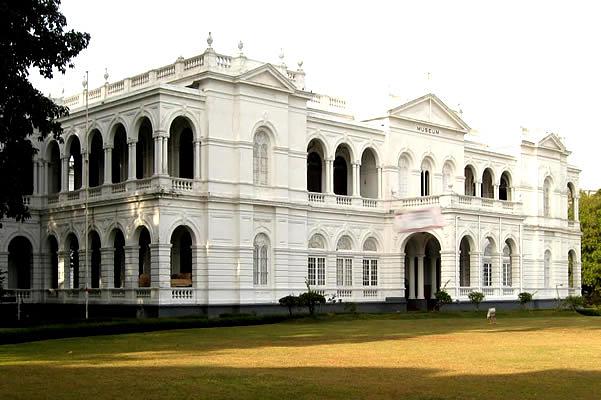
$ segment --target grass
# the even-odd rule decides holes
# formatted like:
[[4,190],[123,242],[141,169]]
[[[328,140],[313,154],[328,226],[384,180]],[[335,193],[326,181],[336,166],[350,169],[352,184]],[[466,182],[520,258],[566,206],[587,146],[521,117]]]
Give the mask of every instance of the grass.
[[55,340],[0,346],[0,395],[2,399],[32,399],[51,398],[96,400],[122,398],[167,399],[369,399],[373,398],[408,399],[601,399],[601,318],[581,316],[575,313],[535,312],[499,314],[497,325],[487,325],[482,312],[474,319],[474,313],[427,315],[374,315],[326,317],[318,320],[296,320],[272,325],[178,330]]

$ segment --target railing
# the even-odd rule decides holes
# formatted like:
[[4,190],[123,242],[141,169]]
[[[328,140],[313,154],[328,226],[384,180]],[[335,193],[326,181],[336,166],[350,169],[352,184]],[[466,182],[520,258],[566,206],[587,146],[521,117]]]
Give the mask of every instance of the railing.
[[459,287],[459,296],[468,296],[470,292],[478,291],[478,288],[472,287]]
[[337,289],[336,293],[336,297],[339,298],[348,298],[352,297],[352,290],[350,289]]
[[89,197],[93,197],[92,198],[101,196],[102,192],[102,188],[100,187],[96,187],[89,189],[89,193],[88,191]]
[[142,85],[148,83],[150,79],[150,75],[149,72],[147,72],[135,76],[131,78],[131,86],[134,87]]
[[97,89],[90,90],[88,94],[88,100],[93,100],[101,97],[101,88],[95,88]]
[[325,195],[322,193],[308,192],[308,200],[309,202],[318,203],[324,203],[325,201]]
[[517,289],[509,287],[505,287],[503,288],[502,289],[502,295],[505,296],[512,296],[515,294],[516,290]]
[[135,291],[136,298],[151,298],[151,289],[149,288],[136,288]]
[[89,288],[88,290],[87,288],[88,297],[91,298],[100,298],[102,293],[103,292],[99,289],[95,288]]
[[65,98],[63,101],[63,105],[67,106],[68,107],[75,105],[78,105],[80,101],[80,95],[78,94]]
[[194,297],[194,293],[193,289],[171,289],[171,299],[176,300],[192,300]]
[[404,199],[402,199],[402,206],[405,207],[417,206],[430,205],[435,205],[439,204],[440,201],[439,196],[422,196],[424,197],[419,197]]
[[50,206],[51,205],[59,203],[59,194],[57,193],[53,193],[55,194],[49,194],[47,198],[47,202]]
[[126,294],[126,293],[125,289],[119,288],[115,288],[113,289],[109,289],[110,297],[113,298],[125,298]]
[[144,178],[142,179],[138,179],[136,182],[136,189],[146,189],[151,187],[152,178]]
[[483,287],[482,289],[482,293],[486,296],[494,296],[496,291],[495,288],[489,287]]
[[193,189],[193,180],[189,179],[181,178],[172,178],[172,189],[176,190],[185,191],[192,191]]
[[121,183],[116,183],[112,185],[112,193],[121,193],[126,192],[126,182],[119,182]]
[[115,82],[107,86],[107,94],[112,94],[117,93],[123,91],[125,87],[124,82],[122,79],[121,81]]
[[467,205],[471,205],[472,203],[472,198],[474,198],[470,196],[458,195],[458,203],[460,204]]
[[377,289],[364,289],[363,292],[363,297],[369,298],[373,298],[378,296],[378,292]]
[[362,199],[362,201],[363,207],[370,208],[376,208],[377,206],[377,200],[373,199]]
[[348,196],[338,195],[336,195],[336,204],[340,205],[349,206],[352,204],[352,197]]
[[80,197],[80,191],[78,190],[76,191],[72,191],[67,193],[67,200],[71,201],[72,200],[78,200]]
[[184,70],[187,70],[202,66],[204,65],[204,57],[205,56],[201,55],[185,60],[184,63]]
[[230,56],[226,56],[218,55],[216,57],[217,66],[223,68],[227,68],[225,69],[231,68],[231,63],[232,59]]
[[157,78],[162,78],[170,76],[175,74],[175,65],[171,64],[173,65],[171,65],[158,69],[156,73]]
[[484,207],[493,207],[494,203],[494,201],[493,199],[483,198],[482,197],[481,202]]

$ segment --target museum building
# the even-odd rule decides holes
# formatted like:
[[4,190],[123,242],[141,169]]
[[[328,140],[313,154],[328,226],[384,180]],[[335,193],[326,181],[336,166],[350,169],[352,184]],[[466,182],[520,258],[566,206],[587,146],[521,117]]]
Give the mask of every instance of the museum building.
[[[32,168],[31,195],[24,199],[33,217],[21,224],[6,219],[0,232],[0,267],[8,275],[4,285],[22,302],[36,304],[84,304],[155,308],[159,314],[273,308],[281,297],[306,291],[306,283],[334,302],[352,302],[384,309],[424,308],[442,286],[456,302],[466,302],[471,291],[482,291],[488,301],[515,302],[519,292],[532,292],[540,302],[580,293],[581,267],[578,213],[579,170],[568,163],[569,152],[558,135],[549,133],[537,138],[525,133],[514,154],[500,153],[477,141],[466,121],[432,93],[389,109],[368,120],[356,120],[343,99],[306,90],[302,63],[291,69],[282,60],[274,65],[246,58],[241,42],[237,57],[215,53],[211,37],[205,53],[114,82],[106,81],[103,86],[55,101],[70,108],[70,115],[62,120],[63,140],[32,141],[38,149]],[[439,211],[443,223],[423,229],[407,229],[398,219],[425,210]]]

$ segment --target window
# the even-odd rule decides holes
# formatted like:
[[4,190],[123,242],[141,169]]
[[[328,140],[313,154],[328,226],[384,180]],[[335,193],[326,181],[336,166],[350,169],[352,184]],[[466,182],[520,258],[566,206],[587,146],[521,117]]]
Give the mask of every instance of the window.
[[544,182],[543,191],[543,215],[546,217],[550,217],[550,210],[551,202],[550,198],[551,194],[551,181],[549,177],[547,177]]
[[377,259],[363,259],[363,286],[377,286],[378,282],[377,269],[378,269],[377,264]]
[[253,181],[255,185],[268,185],[268,150],[269,140],[267,134],[260,130],[255,136],[253,150]]
[[487,287],[492,286],[492,256],[494,246],[492,241],[490,239],[486,239],[487,243],[485,247],[483,259],[483,275],[482,286]]
[[474,173],[471,166],[466,166],[464,170],[464,175],[465,179],[464,186],[464,191],[465,195],[470,196],[475,196],[475,182]]
[[574,261],[575,257],[573,251],[570,251],[568,255],[568,287],[570,288],[574,288]]
[[408,197],[408,190],[409,168],[409,161],[406,156],[402,156],[399,161],[399,197]]
[[318,257],[310,256],[308,259],[308,285],[314,285],[321,286],[325,285],[325,257]]
[[267,285],[268,281],[268,267],[269,241],[266,235],[262,234],[258,234],[254,240],[253,261],[253,285]]
[[442,189],[443,193],[449,192],[453,190],[453,181],[452,183],[453,168],[450,162],[446,162],[443,167],[442,176],[442,181],[443,185]]
[[502,276],[502,286],[506,286],[508,287],[512,286],[512,269],[511,252],[511,248],[507,243],[504,247],[503,252]]
[[346,258],[340,257],[337,258],[336,271],[336,282],[337,286],[352,286],[352,258]]
[[431,175],[430,171],[432,170],[432,163],[427,159],[423,159],[421,166],[421,196],[429,196],[431,193]]
[[544,287],[546,288],[550,286],[550,282],[551,262],[551,252],[548,250],[546,250],[544,256]]

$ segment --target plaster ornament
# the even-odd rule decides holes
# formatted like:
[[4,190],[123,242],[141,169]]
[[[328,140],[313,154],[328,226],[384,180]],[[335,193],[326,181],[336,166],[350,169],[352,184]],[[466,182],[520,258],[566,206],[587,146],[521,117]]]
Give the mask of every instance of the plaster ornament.
[[209,32],[209,34],[206,41],[207,41],[208,47],[211,48],[212,46],[213,40],[211,32]]

